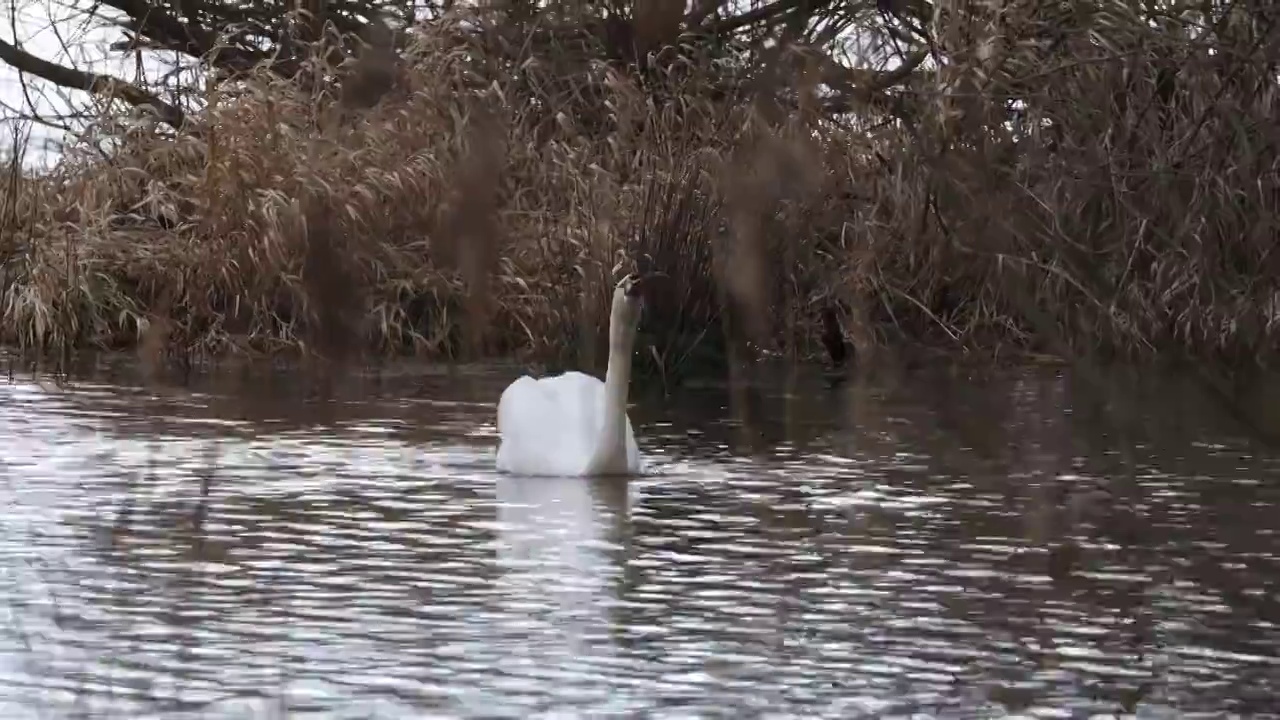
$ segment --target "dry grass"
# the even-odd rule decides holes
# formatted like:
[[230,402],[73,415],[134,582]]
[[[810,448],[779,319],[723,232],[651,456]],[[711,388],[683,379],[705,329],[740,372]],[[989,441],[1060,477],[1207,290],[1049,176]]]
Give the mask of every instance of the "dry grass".
[[1003,6],[939,1],[932,36],[942,64],[912,76],[888,101],[871,101],[836,119],[820,111],[801,82],[767,94],[697,52],[667,52],[643,80],[603,61],[601,51],[572,27],[540,26],[526,35],[464,31],[460,18],[419,29],[376,105],[351,86],[335,97],[264,74],[209,90],[207,113],[174,139],[106,117],[53,174],[36,178],[8,171],[0,204],[0,257],[4,262],[2,341],[35,351],[144,345],[180,356],[303,350],[344,359],[357,352],[459,356],[504,355],[594,363],[602,346],[609,292],[619,263],[653,267],[672,277],[650,310],[643,355],[664,372],[721,361],[727,353],[777,351],[808,355],[822,330],[818,308],[843,307],[847,328],[863,348],[894,339],[919,340],[957,349],[1004,347],[1266,357],[1280,331],[1280,160],[1279,11],[1269,6],[1204,27],[1185,19],[1154,24],[1120,3],[1095,5],[1086,13],[1028,0]]

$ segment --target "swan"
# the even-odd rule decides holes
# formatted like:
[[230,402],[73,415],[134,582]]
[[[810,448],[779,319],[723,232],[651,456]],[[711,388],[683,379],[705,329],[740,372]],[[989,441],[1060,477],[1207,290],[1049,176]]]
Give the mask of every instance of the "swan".
[[576,371],[538,379],[525,375],[512,382],[503,392],[498,403],[497,424],[500,441],[496,459],[497,468],[502,472],[541,476],[586,476],[640,474],[642,463],[626,409],[634,343],[643,306],[641,291],[654,275],[629,274],[621,279],[614,290],[610,320],[608,369],[604,380]]

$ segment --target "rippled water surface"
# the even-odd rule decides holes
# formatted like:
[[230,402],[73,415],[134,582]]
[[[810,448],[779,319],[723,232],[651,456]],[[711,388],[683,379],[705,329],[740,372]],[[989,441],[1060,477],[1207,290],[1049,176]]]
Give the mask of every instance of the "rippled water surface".
[[150,387],[102,374],[60,385],[26,376],[0,386],[0,716],[169,718],[900,717],[1076,717],[1133,711],[1150,718],[1275,711],[1280,693],[1280,538],[1280,472],[1187,387],[1171,380],[1134,395],[1126,422],[1059,372],[1036,370],[977,377],[942,370],[856,381],[832,391],[819,381],[769,382],[736,394],[713,388],[640,399],[631,416],[655,473],[637,480],[521,479],[495,474],[493,406],[510,372],[424,369],[355,376],[325,402],[291,375],[210,376],[183,387]]

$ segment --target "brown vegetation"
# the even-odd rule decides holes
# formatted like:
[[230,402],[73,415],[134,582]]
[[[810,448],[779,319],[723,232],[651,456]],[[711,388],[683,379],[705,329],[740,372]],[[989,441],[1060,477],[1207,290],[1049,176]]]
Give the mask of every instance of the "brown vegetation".
[[444,356],[515,355],[591,362],[600,346],[616,266],[637,263],[669,274],[669,288],[650,304],[643,353],[667,369],[713,362],[749,348],[808,353],[823,332],[822,309],[838,308],[861,349],[900,338],[962,349],[1000,347],[1266,357],[1280,335],[1280,9],[1268,2],[1143,8],[1133,3],[939,0],[910,12],[885,2],[853,31],[880,43],[903,69],[882,75],[833,67],[814,40],[746,50],[685,34],[677,47],[661,46],[672,17],[635,22],[632,44],[652,51],[630,62],[582,17],[499,23],[460,13],[414,27],[394,55],[382,44],[381,65],[360,64],[336,90],[263,65],[208,87],[202,112],[188,113],[175,134],[121,114],[103,117],[53,173],[30,178],[11,167],[0,202],[0,259],[4,266],[1,341],[33,350],[148,344],[179,354],[353,349]]

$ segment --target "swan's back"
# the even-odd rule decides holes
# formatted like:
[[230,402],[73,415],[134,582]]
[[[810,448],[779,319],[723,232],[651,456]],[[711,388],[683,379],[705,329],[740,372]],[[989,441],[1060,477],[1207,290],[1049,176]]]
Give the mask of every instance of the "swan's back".
[[[606,386],[597,378],[574,370],[560,375],[536,379],[525,375],[508,386],[499,400],[497,424],[500,440],[496,464],[500,471],[531,475],[574,476],[583,474],[594,452],[601,433]],[[639,453],[628,417],[626,424],[627,466],[633,472],[639,471]]]

